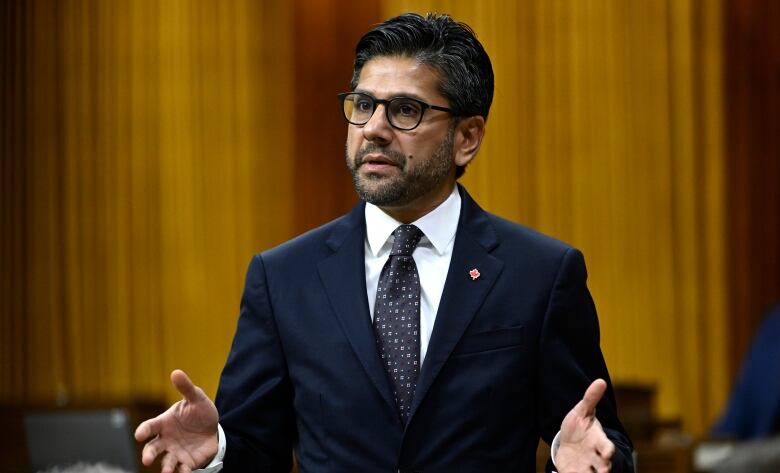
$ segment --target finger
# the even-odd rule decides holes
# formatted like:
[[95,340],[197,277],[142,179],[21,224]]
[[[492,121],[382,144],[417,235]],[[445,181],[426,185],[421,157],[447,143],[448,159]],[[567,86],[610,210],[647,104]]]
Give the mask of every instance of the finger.
[[161,426],[161,422],[159,416],[152,419],[148,419],[140,424],[135,431],[134,436],[137,441],[141,442],[149,438],[159,434]]
[[606,391],[607,386],[605,381],[601,379],[595,379],[587,389],[582,399],[575,408],[582,416],[589,416],[593,414],[598,403],[601,399]]
[[188,402],[196,402],[201,400],[205,395],[202,390],[196,387],[184,371],[176,369],[171,374],[171,380],[176,388]]
[[600,442],[597,448],[598,453],[600,457],[609,460],[612,458],[615,452],[615,447],[614,443],[608,440]]
[[192,471],[192,470],[189,466],[184,464],[180,464],[179,467],[179,473],[191,473]]
[[178,463],[177,458],[173,454],[169,452],[163,458],[161,462],[161,473],[174,473],[175,470]]
[[611,467],[611,459],[601,457],[598,452],[593,452],[593,455],[589,456],[589,462],[591,463],[591,467],[596,471],[600,472],[604,471],[608,471]]
[[146,466],[151,465],[160,452],[160,443],[159,438],[155,438],[144,446],[142,452],[142,463]]
[[599,473],[607,473],[611,471],[612,467],[612,465],[611,461],[606,461],[601,463],[597,468],[596,466],[596,471]]

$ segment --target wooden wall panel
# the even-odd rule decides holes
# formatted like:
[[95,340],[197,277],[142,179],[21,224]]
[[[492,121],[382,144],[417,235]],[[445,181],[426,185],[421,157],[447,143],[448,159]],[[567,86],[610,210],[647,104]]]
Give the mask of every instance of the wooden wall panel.
[[27,190],[26,172],[29,143],[27,139],[28,133],[25,123],[28,108],[29,98],[25,92],[29,78],[29,72],[25,65],[25,59],[32,47],[28,39],[30,11],[23,2],[3,2],[0,7],[3,26],[0,30],[2,45],[0,52],[0,146],[0,297],[4,301],[0,310],[0,394],[5,400],[18,402],[24,399],[25,392],[24,370],[12,368],[24,365],[24,357],[20,347],[25,339],[26,321],[30,315],[27,302],[28,258],[23,248],[29,237],[29,206],[26,198]]
[[361,1],[359,8],[346,0],[296,0],[294,11],[294,72],[295,134],[293,139],[294,153],[280,158],[293,161],[295,169],[294,191],[296,214],[295,229],[301,233],[320,225],[346,212],[358,201],[345,161],[346,124],[336,96],[340,92],[348,91],[352,74],[355,44],[370,27],[380,21],[380,2],[376,0]]
[[725,55],[726,135],[728,162],[729,273],[728,284],[733,295],[730,310],[731,349],[734,354],[732,368],[737,366],[766,310],[780,299],[780,132],[780,9],[780,3],[770,0],[728,0],[725,7],[726,29]]
[[3,115],[2,170],[3,224],[2,343],[0,402],[85,402],[159,397],[176,398],[167,376],[175,366],[186,369],[212,395],[233,334],[245,269],[252,254],[294,236],[293,160],[279,158],[292,156],[292,10],[283,2],[220,2],[124,0],[116,2],[39,0],[3,3]]

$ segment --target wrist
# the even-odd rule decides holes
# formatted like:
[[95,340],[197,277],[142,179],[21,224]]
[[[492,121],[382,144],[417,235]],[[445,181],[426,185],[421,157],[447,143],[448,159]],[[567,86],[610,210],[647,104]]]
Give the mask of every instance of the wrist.
[[560,440],[561,432],[559,431],[554,438],[551,444],[550,445],[550,453],[552,462],[555,467],[556,465],[555,461],[560,445]]
[[222,463],[226,449],[226,439],[223,431],[219,423],[217,426],[217,432],[214,438],[217,445],[216,452],[210,462],[194,472],[203,473],[215,473],[221,470],[222,466]]
[[209,466],[217,463],[221,463],[224,457],[226,450],[226,438],[223,430],[220,424],[217,424],[217,433],[216,437],[217,445],[217,449],[216,453]]

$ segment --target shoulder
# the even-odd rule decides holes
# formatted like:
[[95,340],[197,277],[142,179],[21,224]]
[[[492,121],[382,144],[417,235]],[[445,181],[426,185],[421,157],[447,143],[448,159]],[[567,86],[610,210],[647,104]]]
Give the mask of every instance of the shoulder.
[[519,249],[524,248],[528,251],[556,254],[564,253],[575,248],[569,244],[528,226],[514,222],[488,212],[485,212],[491,224],[494,228],[501,244],[510,246],[514,249]]
[[575,251],[572,246],[560,240],[525,225],[511,221],[482,209],[461,185],[462,206],[459,232],[470,235],[489,251],[508,257],[514,255],[518,257],[540,257],[549,258],[560,257],[568,252]]
[[522,267],[543,278],[557,279],[562,273],[573,274],[583,279],[587,279],[587,272],[584,257],[581,251],[570,244],[532,228],[488,213],[488,218],[496,232],[497,239],[499,244],[492,253],[511,265]]
[[364,232],[364,204],[359,203],[351,212],[293,238],[275,247],[266,250],[255,256],[262,259],[265,265],[293,265],[298,262],[315,262],[333,253],[351,235],[356,232],[360,233]]
[[476,218],[472,217],[471,221],[480,221],[482,229],[473,225],[465,225],[466,229],[476,229],[482,235],[481,239],[485,240],[485,235],[492,233],[495,240],[493,253],[503,258],[503,259],[550,263],[554,261],[560,262],[564,257],[582,258],[581,252],[568,243],[523,224],[512,221],[476,207],[477,213],[481,216]]

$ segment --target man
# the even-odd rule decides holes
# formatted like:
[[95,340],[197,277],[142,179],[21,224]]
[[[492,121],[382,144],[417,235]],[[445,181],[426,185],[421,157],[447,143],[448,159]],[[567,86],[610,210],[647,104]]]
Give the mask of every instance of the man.
[[351,92],[339,95],[348,124],[346,159],[361,201],[349,214],[254,258],[249,267],[236,336],[220,381],[216,406],[178,370],[171,377],[185,399],[137,428],[138,441],[154,437],[144,448],[143,461],[146,465],[162,454],[163,472],[186,471],[211,463],[228,471],[290,471],[292,449],[302,472],[533,472],[539,436],[552,443],[555,467],[559,472],[632,471],[631,445],[617,417],[607,371],[600,349],[597,317],[587,286],[582,254],[562,243],[482,211],[456,180],[479,151],[493,94],[493,75],[490,60],[470,29],[446,16],[405,14],[389,20],[368,32],[357,45]]

